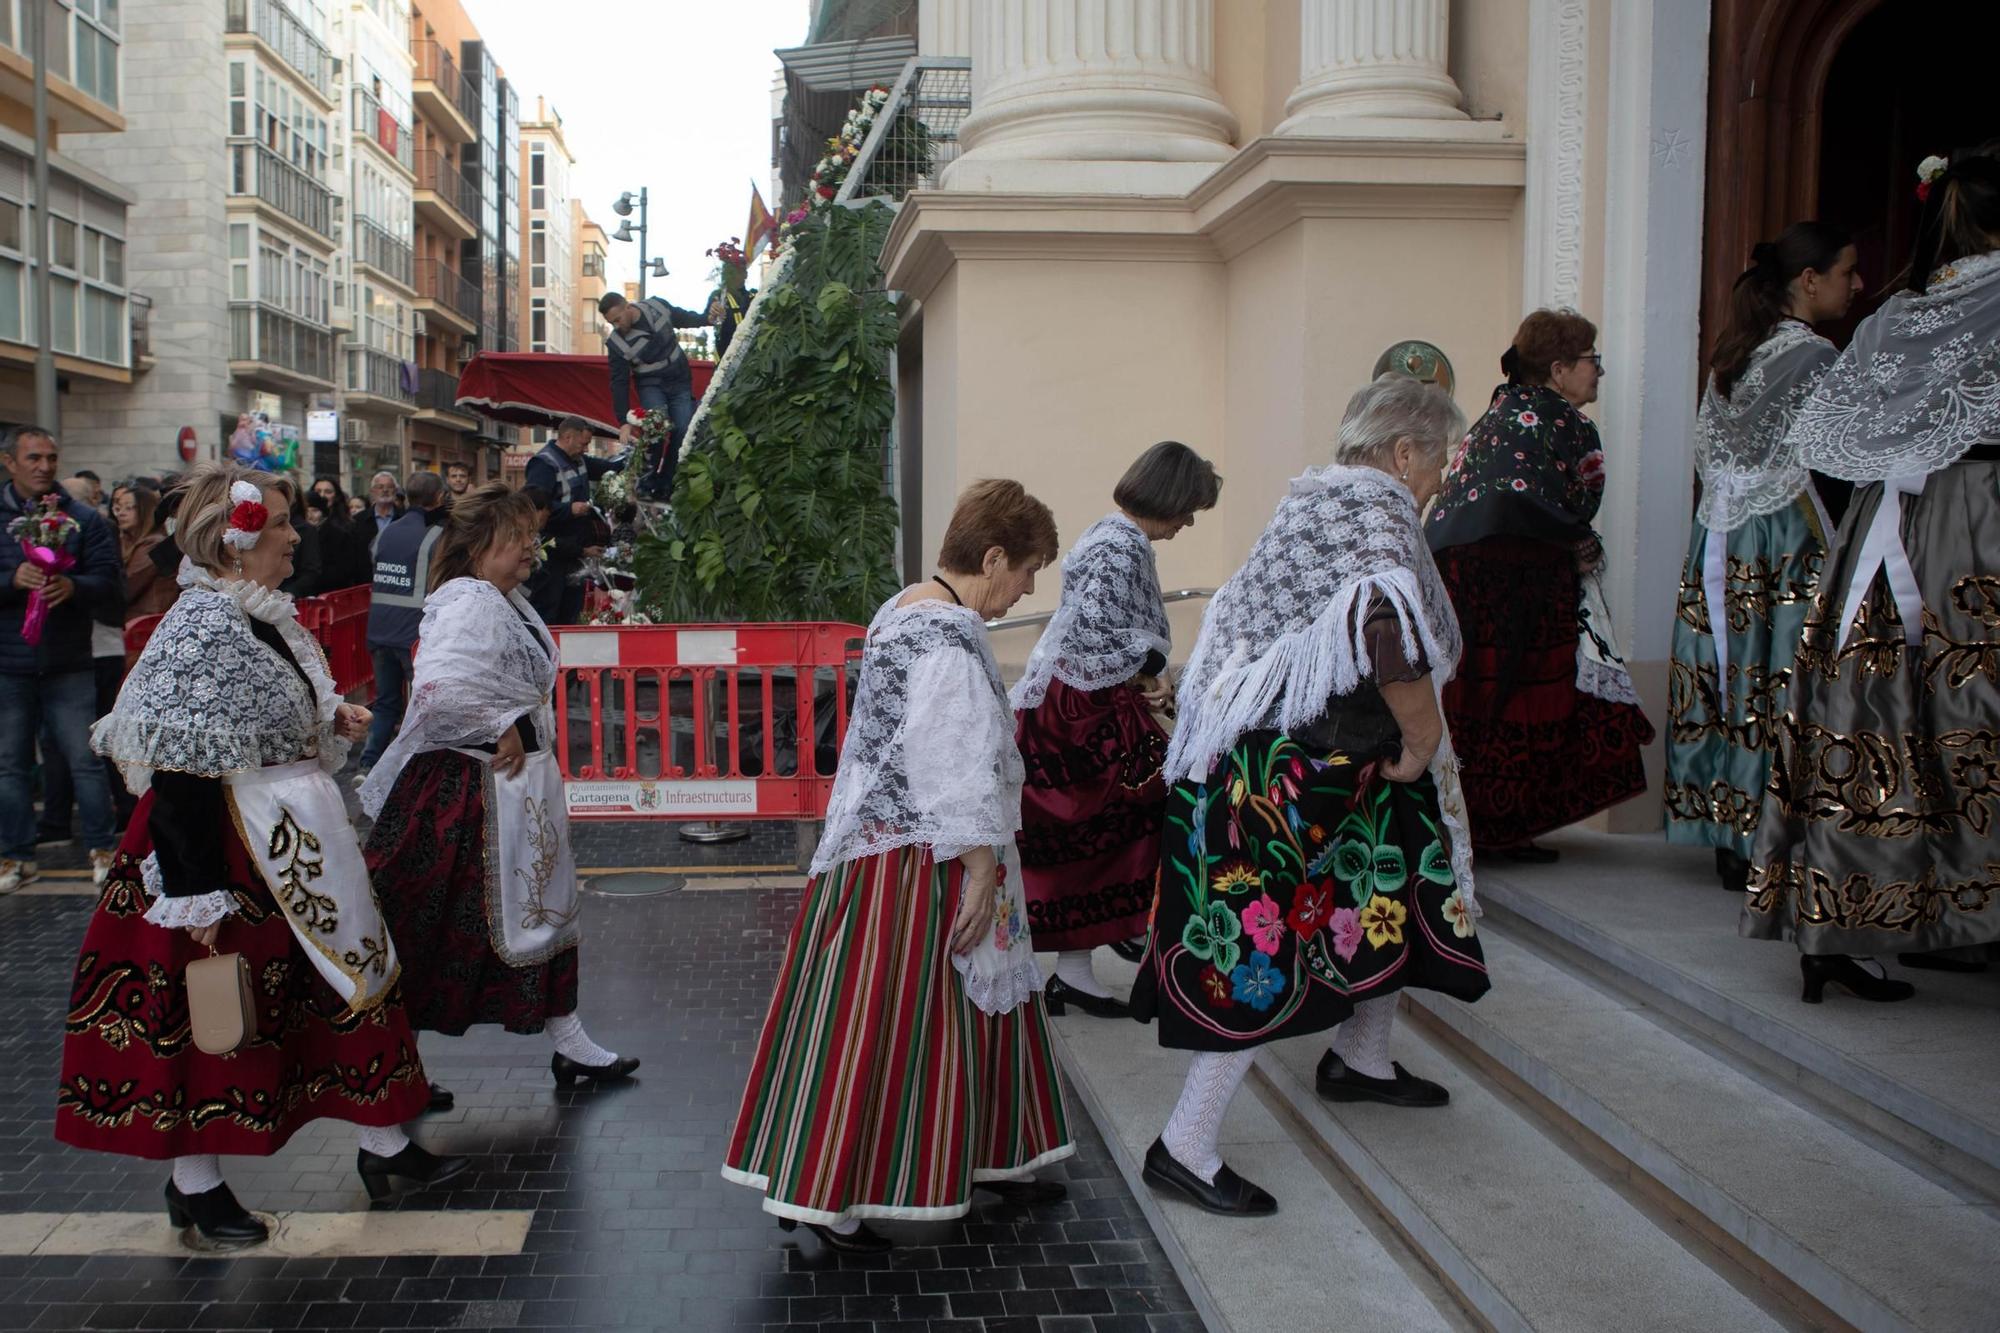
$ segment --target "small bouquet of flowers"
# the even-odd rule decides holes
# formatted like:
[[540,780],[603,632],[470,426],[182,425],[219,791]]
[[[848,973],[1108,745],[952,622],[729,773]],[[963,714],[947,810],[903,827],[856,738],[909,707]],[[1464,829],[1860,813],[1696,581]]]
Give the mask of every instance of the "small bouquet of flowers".
[[608,512],[629,501],[650,499],[664,503],[665,496],[648,496],[641,488],[641,484],[650,473],[656,458],[656,448],[664,448],[672,433],[671,418],[665,409],[654,409],[643,413],[628,412],[625,423],[633,428],[634,442],[625,468],[599,479],[592,498],[598,506]]
[[[79,537],[81,529],[77,522],[62,511],[60,493],[52,491],[41,498],[39,511],[17,518],[8,526],[8,534],[20,542],[25,561],[43,570],[45,574],[62,574],[76,566],[78,557],[69,547]],[[48,611],[43,589],[38,588],[30,592],[21,634],[29,645],[39,645]]]

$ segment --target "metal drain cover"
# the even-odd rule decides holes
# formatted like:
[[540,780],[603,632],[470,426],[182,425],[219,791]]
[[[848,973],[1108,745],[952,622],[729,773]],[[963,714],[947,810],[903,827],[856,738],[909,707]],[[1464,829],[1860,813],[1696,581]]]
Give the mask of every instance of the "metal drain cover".
[[633,871],[589,876],[583,887],[589,892],[610,896],[650,896],[681,891],[685,884],[684,876],[651,872]]

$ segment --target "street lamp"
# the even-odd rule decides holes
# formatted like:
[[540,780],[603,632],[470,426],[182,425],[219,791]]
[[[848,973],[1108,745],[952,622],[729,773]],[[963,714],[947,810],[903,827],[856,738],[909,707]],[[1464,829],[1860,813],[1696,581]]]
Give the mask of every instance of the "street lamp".
[[[647,276],[663,278],[669,274],[663,259],[647,259],[647,235],[648,191],[643,186],[636,196],[630,191],[622,192],[612,206],[614,213],[625,219],[611,236],[613,241],[630,242],[636,239],[639,245],[639,294],[641,299],[645,299]],[[636,228],[630,217],[636,208],[638,216]]]

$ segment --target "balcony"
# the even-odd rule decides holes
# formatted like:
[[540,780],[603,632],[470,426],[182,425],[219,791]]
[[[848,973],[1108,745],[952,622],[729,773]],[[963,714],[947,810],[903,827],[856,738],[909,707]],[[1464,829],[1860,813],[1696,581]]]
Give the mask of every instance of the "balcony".
[[328,111],[336,105],[333,83],[335,60],[329,49],[291,11],[276,0],[226,0],[226,33],[250,35],[276,58],[296,74],[304,85],[316,93]]
[[414,264],[412,250],[409,244],[396,238],[379,225],[364,218],[357,218],[354,223],[354,260],[358,266],[370,270],[383,279],[405,289],[414,291]]
[[433,39],[413,42],[416,61],[412,85],[413,99],[419,112],[426,116],[443,137],[461,145],[476,142],[480,115],[480,101],[477,87],[462,76],[449,52]]
[[230,307],[231,330],[230,371],[237,378],[250,383],[301,391],[330,391],[334,386],[333,334],[330,329],[309,322],[276,307],[259,302],[231,302]]
[[418,390],[415,400],[417,410],[415,419],[421,421],[437,421],[468,430],[477,423],[476,414],[457,405],[459,378],[443,371],[425,369],[420,372]]
[[472,336],[477,332],[480,308],[480,295],[477,287],[439,259],[422,259],[416,265],[418,299],[417,308],[429,319],[439,320],[463,336]]
[[414,136],[412,126],[394,118],[370,92],[358,87],[353,90],[353,99],[351,129],[356,140],[370,144],[392,159],[406,172],[414,174]]
[[345,350],[347,404],[351,410],[384,410],[400,414],[413,413],[416,409],[415,396],[404,388],[403,363],[393,356],[370,347],[349,345]]
[[229,145],[231,157],[230,195],[249,198],[330,241],[333,237],[333,192],[261,143],[233,139]]
[[433,149],[415,154],[417,185],[414,201],[418,216],[454,240],[469,240],[476,237],[480,195],[477,185],[463,176],[445,155]]

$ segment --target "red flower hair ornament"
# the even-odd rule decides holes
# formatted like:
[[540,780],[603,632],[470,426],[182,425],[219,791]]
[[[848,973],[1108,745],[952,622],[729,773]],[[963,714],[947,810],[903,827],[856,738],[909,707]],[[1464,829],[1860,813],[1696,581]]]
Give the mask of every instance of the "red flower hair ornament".
[[269,520],[269,510],[262,500],[262,491],[253,484],[245,481],[237,481],[231,485],[229,497],[231,505],[223,538],[224,545],[239,552],[247,550],[255,546]]

